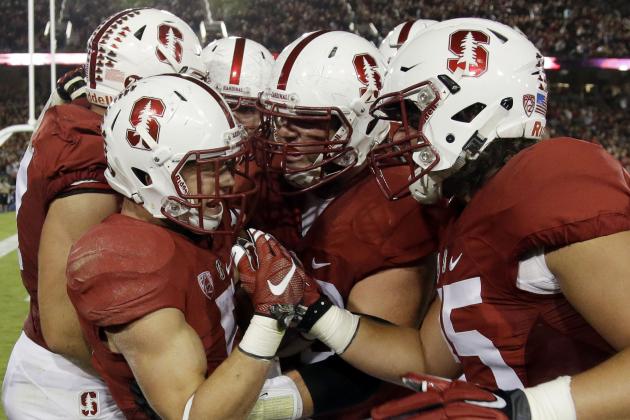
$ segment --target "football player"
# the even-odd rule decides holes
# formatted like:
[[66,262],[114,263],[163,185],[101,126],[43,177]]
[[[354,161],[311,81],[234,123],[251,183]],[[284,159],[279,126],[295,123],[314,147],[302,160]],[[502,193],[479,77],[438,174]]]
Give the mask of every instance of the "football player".
[[173,74],[144,78],[131,85],[109,106],[103,122],[107,168],[105,176],[110,186],[124,197],[121,211],[91,229],[72,247],[68,262],[68,293],[76,309],[86,338],[93,350],[94,365],[106,382],[115,400],[128,419],[149,419],[129,387],[134,380],[159,418],[244,418],[255,403],[284,333],[279,323],[271,317],[270,308],[274,305],[295,305],[302,300],[305,273],[274,239],[257,231],[250,231],[250,241],[240,240],[233,250],[241,281],[251,296],[256,311],[237,349],[232,352],[235,336],[232,267],[206,242],[207,236],[233,235],[243,226],[245,205],[258,188],[247,171],[250,149],[246,132],[235,120],[223,98],[207,84],[190,76]]
[[323,299],[308,309],[302,328],[325,342],[347,361],[373,375],[396,383],[409,371],[455,379],[463,374],[467,383],[420,375],[409,375],[404,381],[425,392],[389,404],[374,412],[376,418],[412,415],[416,418],[579,419],[627,418],[630,413],[630,386],[626,373],[630,372],[630,310],[628,306],[630,269],[630,177],[621,164],[596,144],[564,137],[540,141],[545,124],[547,93],[543,56],[520,31],[493,21],[478,19],[456,19],[436,24],[408,44],[392,62],[382,95],[373,106],[374,115],[400,122],[401,129],[392,142],[375,149],[374,167],[386,192],[399,197],[402,190],[390,189],[383,163],[396,158],[407,166],[411,193],[420,203],[429,203],[446,196],[460,211],[440,237],[438,264],[438,297],[432,304],[420,330],[383,325],[341,309]]
[[401,23],[391,30],[381,42],[379,50],[388,66],[393,58],[404,44],[418,35],[418,33],[436,23],[438,21],[427,19],[418,19],[416,20],[411,20]]
[[[381,55],[373,44],[355,34],[339,31],[316,31],[302,36],[285,48],[276,60],[268,89],[261,95],[260,107],[263,112],[265,134],[255,139],[272,187],[285,201],[263,198],[257,216],[268,213],[268,223],[261,229],[273,232],[290,249],[296,252],[310,275],[317,279],[324,292],[338,305],[396,324],[417,328],[422,315],[423,300],[430,296],[430,269],[436,245],[433,227],[423,210],[411,199],[389,202],[382,195],[368,168],[366,156],[371,146],[381,140],[387,133],[388,123],[374,121],[369,114],[370,104],[377,98],[383,82],[384,66]],[[321,414],[363,401],[378,388],[379,382],[346,368],[336,356],[323,361],[330,353],[314,353],[305,360],[318,363],[304,365],[289,375],[298,385],[304,400],[304,415]],[[399,183],[405,181],[402,171],[394,167],[390,174]]]
[[202,56],[208,72],[208,78],[211,83],[226,99],[232,110],[237,121],[244,126],[250,135],[259,128],[261,121],[260,113],[256,108],[256,103],[258,96],[264,89],[271,74],[274,59],[271,53],[262,45],[252,40],[240,37],[229,37],[213,41],[203,49]]
[[90,366],[90,351],[83,338],[75,311],[67,297],[65,272],[68,253],[71,245],[89,228],[118,209],[119,199],[107,184],[103,175],[105,164],[100,126],[105,108],[126,84],[140,77],[182,71],[206,75],[201,55],[201,46],[194,32],[180,19],[170,13],[154,9],[129,9],[108,17],[93,33],[88,43],[88,54],[85,75],[87,98],[78,96],[75,71],[60,83],[71,103],[51,107],[43,116],[20,165],[17,193],[17,222],[21,276],[30,297],[30,309],[23,333],[14,347],[8,366],[3,388],[3,402],[9,418],[74,418],[89,414],[97,418],[113,418],[122,416],[109,396],[105,384],[96,377]]

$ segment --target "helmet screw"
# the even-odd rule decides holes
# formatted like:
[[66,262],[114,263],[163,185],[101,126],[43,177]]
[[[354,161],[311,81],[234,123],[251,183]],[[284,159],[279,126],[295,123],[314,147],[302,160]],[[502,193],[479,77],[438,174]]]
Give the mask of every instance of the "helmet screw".
[[452,143],[456,140],[455,139],[454,135],[450,134],[449,133],[446,137],[447,144],[448,143]]

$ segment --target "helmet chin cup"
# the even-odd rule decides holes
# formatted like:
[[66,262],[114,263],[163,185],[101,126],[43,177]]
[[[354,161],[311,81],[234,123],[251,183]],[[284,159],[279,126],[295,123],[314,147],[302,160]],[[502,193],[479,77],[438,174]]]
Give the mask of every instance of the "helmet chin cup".
[[442,187],[441,181],[437,181],[428,174],[426,174],[409,185],[409,190],[413,199],[422,204],[434,204],[438,202],[442,195],[441,191]]

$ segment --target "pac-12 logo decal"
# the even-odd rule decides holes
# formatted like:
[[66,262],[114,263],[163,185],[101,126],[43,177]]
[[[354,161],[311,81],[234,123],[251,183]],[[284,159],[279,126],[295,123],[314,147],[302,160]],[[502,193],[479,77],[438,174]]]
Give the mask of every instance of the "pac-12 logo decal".
[[529,94],[525,94],[524,96],[523,94],[523,107],[526,114],[529,118],[531,116],[534,110],[535,104],[535,100],[534,95]]
[[212,299],[214,288],[213,280],[212,275],[209,271],[204,271],[197,276],[198,283],[200,288],[204,294],[208,299]]
[[81,416],[86,417],[94,417],[98,415],[100,410],[99,403],[99,395],[98,391],[85,391],[80,394],[79,399],[79,408]]
[[360,94],[361,96],[369,89],[375,92],[372,99],[378,98],[378,93],[382,88],[382,78],[377,65],[376,59],[367,53],[354,55],[353,64],[359,80],[365,87],[360,88]]
[[457,56],[457,58],[451,58],[447,60],[447,67],[453,74],[459,69],[463,70],[463,76],[478,77],[487,71],[489,55],[483,44],[489,44],[489,36],[480,31],[474,31],[460,30],[450,35],[449,40],[449,50]]
[[[166,24],[161,24],[158,28],[158,39],[160,43],[176,61],[177,63],[181,63],[182,60],[183,46],[182,42],[183,38],[181,31],[176,27]],[[165,56],[159,49],[156,49],[157,56],[161,62],[170,63]]]
[[132,147],[146,150],[150,150],[149,145],[140,137],[139,131],[146,137],[147,135],[157,143],[159,138],[160,125],[156,117],[164,117],[165,105],[161,100],[156,98],[142,97],[135,102],[132,111],[130,115],[129,120],[133,128],[127,130],[126,136],[127,140]]

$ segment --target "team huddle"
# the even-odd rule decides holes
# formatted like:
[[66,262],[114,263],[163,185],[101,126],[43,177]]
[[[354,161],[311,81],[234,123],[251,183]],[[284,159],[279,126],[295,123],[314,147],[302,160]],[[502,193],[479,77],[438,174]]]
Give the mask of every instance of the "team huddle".
[[595,143],[569,138],[543,139],[548,98],[543,56],[521,31],[497,22],[474,18],[402,22],[385,39],[380,49],[354,33],[324,30],[306,33],[283,49],[276,58],[264,46],[243,37],[220,38],[203,48],[191,27],[170,12],[148,8],[124,10],[104,20],[88,40],[87,63],[60,78],[20,165],[17,189],[17,216],[21,278],[30,296],[30,312],[10,358],[1,396],[8,419],[290,419],[309,418],[520,419],[630,418],[630,306],[630,258],[630,177],[621,164]]

